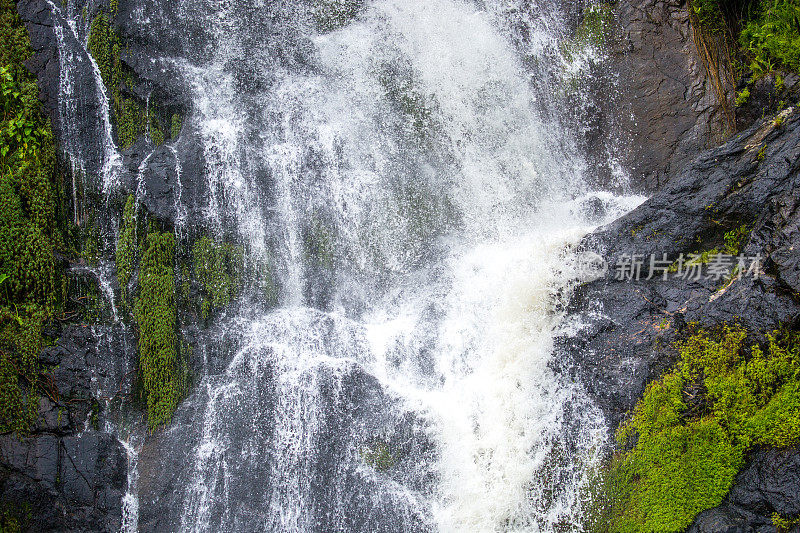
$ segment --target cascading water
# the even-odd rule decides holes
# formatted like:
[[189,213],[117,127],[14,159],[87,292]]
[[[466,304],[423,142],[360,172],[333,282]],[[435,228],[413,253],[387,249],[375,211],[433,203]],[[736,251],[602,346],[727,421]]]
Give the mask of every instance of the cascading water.
[[[113,140],[110,113],[110,105],[98,66],[87,50],[87,28],[80,29],[78,22],[80,15],[74,0],[63,2],[60,7],[51,1],[47,0],[53,17],[55,34],[59,50],[60,84],[58,97],[60,125],[62,129],[62,136],[66,141],[64,149],[69,158],[73,175],[73,200],[75,212],[75,222],[79,221],[78,179],[85,180],[94,185],[93,179],[98,179],[103,192],[109,193],[116,184],[120,170],[121,158]],[[92,125],[85,131],[78,131],[76,125]],[[91,96],[84,93],[87,79]],[[87,113],[95,115],[91,117],[82,116]],[[97,105],[86,105],[90,101]]]
[[[282,292],[280,309],[254,318],[249,312],[229,326],[240,330],[244,345],[222,374],[206,376],[201,385],[203,433],[194,455],[180,526],[185,531],[340,531],[349,530],[540,531],[579,526],[585,473],[596,461],[605,437],[601,416],[579,389],[551,370],[552,339],[559,324],[559,298],[579,276],[569,249],[591,226],[580,215],[584,166],[545,86],[525,73],[511,38],[504,33],[500,5],[483,10],[456,0],[412,1],[390,0],[371,3],[347,26],[310,39],[309,66],[300,65],[273,50],[311,32],[314,15],[267,30],[256,22],[262,4],[184,4],[184,16],[203,16],[214,32],[215,57],[202,66],[182,66],[195,94],[197,126],[204,138],[210,191],[209,216],[216,222],[232,221],[253,254],[265,249],[274,257]],[[530,19],[524,51],[558,69],[556,9],[542,7],[539,20]],[[242,75],[267,78],[267,89],[242,90]],[[229,67],[233,59],[256,57],[244,70]],[[611,211],[618,216],[628,206],[621,202]],[[263,189],[272,204],[257,197]]]
[[[184,127],[202,144],[205,176],[186,175],[177,145],[167,146],[175,159],[177,232],[196,222],[222,238],[232,235],[244,245],[248,275],[240,305],[218,320],[222,338],[237,338],[235,353],[225,361],[204,362],[204,372],[177,418],[191,416],[201,429],[180,472],[164,472],[182,481],[171,527],[186,531],[580,531],[588,474],[597,463],[606,437],[603,418],[579,386],[553,369],[553,339],[563,325],[563,302],[574,284],[594,274],[574,247],[592,226],[622,214],[638,201],[590,191],[585,184],[586,169],[554,88],[564,67],[558,42],[567,36],[560,7],[549,2],[398,0],[293,2],[180,0],[180,19],[190,22],[182,56],[162,59],[181,74],[192,105]],[[191,214],[181,202],[184,179],[205,181],[206,204]],[[136,497],[138,473],[134,473],[126,500],[125,530],[135,530],[146,503]],[[181,443],[187,426],[178,423],[160,438]],[[148,155],[139,167],[137,198],[145,194]],[[590,203],[603,204],[603,221],[585,214]],[[142,32],[155,31],[157,20],[141,15]],[[275,288],[277,307],[264,302],[265,287]],[[127,441],[132,464],[143,461],[132,441]]]

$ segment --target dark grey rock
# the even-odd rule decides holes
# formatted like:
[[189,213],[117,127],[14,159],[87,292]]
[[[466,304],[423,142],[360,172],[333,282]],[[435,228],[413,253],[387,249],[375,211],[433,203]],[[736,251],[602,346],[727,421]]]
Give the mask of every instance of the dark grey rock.
[[[796,447],[783,450],[759,450],[752,454],[747,465],[738,475],[733,487],[721,506],[701,513],[689,529],[687,533],[713,533],[742,532],[772,533],[776,530],[772,522],[773,512],[784,518],[793,519],[800,515],[800,451]],[[791,532],[800,531],[800,526],[795,526]]]
[[[662,375],[678,358],[673,343],[681,338],[688,322],[710,327],[735,321],[757,335],[797,321],[800,316],[800,301],[796,289],[800,251],[797,211],[800,193],[800,111],[790,110],[783,127],[776,127],[771,119],[764,120],[722,146],[704,154],[636,210],[585,238],[583,246],[604,256],[612,267],[603,278],[578,287],[569,306],[583,327],[579,333],[559,340],[566,367],[578,376],[603,409],[612,428],[616,428],[640,398],[648,382]],[[774,511],[793,518],[800,510],[800,493],[798,489],[797,450],[757,452],[738,478],[726,505],[699,516],[693,532],[764,531]],[[744,225],[748,228],[741,252],[746,256],[761,256],[763,270],[758,278],[745,275],[729,284],[722,280],[648,277],[650,266],[645,260],[640,281],[617,280],[615,267],[623,262],[623,254],[668,255],[668,264],[682,254],[706,251],[723,245],[725,233]]]
[[681,171],[724,131],[723,119],[704,67],[696,51],[686,0],[621,0],[615,10],[620,35],[613,45],[608,68],[618,76],[615,114],[622,120],[621,130],[629,135],[628,149],[624,154],[623,163],[631,172],[635,185],[646,190],[655,190]]

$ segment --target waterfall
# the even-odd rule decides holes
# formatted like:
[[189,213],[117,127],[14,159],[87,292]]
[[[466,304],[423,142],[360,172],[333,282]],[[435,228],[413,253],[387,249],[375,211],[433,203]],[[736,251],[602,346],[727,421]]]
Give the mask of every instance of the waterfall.
[[[194,416],[191,424],[175,424],[160,439],[182,445],[192,424],[200,428],[180,472],[163,472],[182,481],[173,503],[174,527],[184,531],[581,531],[586,490],[607,438],[603,416],[580,386],[555,370],[554,337],[565,328],[564,305],[572,287],[596,275],[576,246],[595,225],[616,218],[642,200],[589,190],[586,167],[556,88],[565,65],[558,43],[570,35],[558,3],[503,0],[237,1],[177,0],[178,17],[187,22],[183,56],[164,58],[192,102],[185,129],[202,148],[203,175],[184,173],[179,144],[169,143],[176,170],[176,232],[195,224],[243,245],[248,268],[242,302],[216,321],[214,332],[197,338],[235,348],[212,363],[203,345],[203,370],[177,418]],[[108,105],[96,65],[92,64],[107,135],[102,171],[106,191],[116,187],[111,170],[119,156],[109,141]],[[129,479],[125,530],[135,530],[147,503],[136,495],[139,478]],[[203,180],[205,204],[190,212],[183,203],[185,180]],[[266,275],[277,281],[277,306],[262,301]],[[136,197],[144,197],[149,153],[139,166]],[[125,441],[132,466],[143,462],[131,440]],[[157,22],[142,14],[143,32],[156,30]],[[587,216],[587,206],[600,203],[603,216]]]
[[[560,299],[579,277],[571,249],[592,225],[580,216],[580,202],[591,195],[583,185],[584,163],[546,85],[524,69],[499,3],[484,10],[456,0],[370,2],[348,25],[321,35],[308,28],[314,14],[265,31],[257,22],[261,4],[183,4],[184,16],[204,16],[213,32],[215,56],[204,65],[184,64],[182,70],[195,94],[196,120],[204,141],[210,191],[207,217],[215,224],[233,223],[253,254],[268,251],[277,258],[282,306],[266,315],[245,315],[227,326],[239,330],[243,345],[222,374],[205,376],[196,396],[202,397],[202,435],[193,457],[180,528],[186,531],[296,531],[335,530],[550,531],[557,527],[579,527],[582,491],[604,443],[605,427],[598,410],[577,386],[551,370],[553,336],[560,325]],[[529,20],[524,52],[558,69],[558,13],[551,7]],[[303,243],[319,231],[334,242],[320,274]],[[272,52],[273,46],[306,38],[308,69]],[[242,89],[242,76],[267,78],[265,90]],[[229,64],[244,54],[257,59],[239,72]],[[376,454],[393,464],[387,470],[369,465]],[[631,205],[611,199],[613,217]]]

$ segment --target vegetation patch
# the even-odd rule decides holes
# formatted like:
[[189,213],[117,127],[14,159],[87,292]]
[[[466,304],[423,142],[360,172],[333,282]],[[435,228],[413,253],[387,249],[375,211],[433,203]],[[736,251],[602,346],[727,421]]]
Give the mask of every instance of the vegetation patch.
[[800,432],[800,339],[795,331],[774,332],[763,346],[746,344],[746,331],[736,326],[726,326],[717,331],[699,330],[679,346],[680,358],[674,370],[649,385],[629,421],[618,429],[617,441],[621,451],[614,457],[607,483],[610,506],[610,532],[678,532],[686,528],[698,513],[720,504],[730,488],[748,450],[755,446],[786,447],[797,442]]
[[[132,86],[133,82],[133,73],[125,67],[120,57],[121,47],[120,39],[113,27],[108,16],[101,13],[92,20],[88,40],[88,49],[97,64],[103,81],[111,96],[113,114],[116,124],[118,142],[123,149],[131,147],[138,137],[148,130],[149,117],[147,112],[143,111],[141,105],[133,98],[123,96],[122,89],[124,85]],[[154,143],[159,134],[155,134]],[[162,133],[160,142],[164,142]]]
[[385,471],[391,468],[397,463],[397,459],[386,442],[382,440],[376,440],[369,445],[360,450],[360,454],[364,462],[378,471]]
[[171,128],[170,132],[172,141],[176,140],[179,136],[183,126],[183,121],[180,115],[176,113],[172,115],[171,120]]
[[225,307],[237,296],[240,286],[240,266],[243,261],[243,249],[228,243],[219,243],[207,237],[203,237],[196,242],[193,247],[193,265],[194,275],[200,286],[203,297],[201,304],[201,313],[204,318],[208,318],[213,310]]
[[757,77],[779,68],[794,72],[800,73],[800,0],[761,0],[754,17],[746,23],[739,37],[740,45],[750,58],[750,67]]
[[136,237],[135,200],[132,194],[127,199],[123,211],[123,215],[118,238],[115,257],[118,283],[120,287],[120,298],[122,307],[127,306],[127,289],[133,272],[136,255]]
[[139,330],[139,371],[144,396],[147,404],[148,428],[152,431],[169,422],[185,390],[187,370],[184,361],[180,358],[178,350],[174,263],[175,257],[175,234],[152,231],[147,235],[145,249],[142,255],[139,278],[140,293],[135,305],[134,314]]
[[12,0],[0,0],[0,169],[0,433],[27,431],[36,414],[38,394],[42,388],[38,358],[44,340],[41,334],[43,324],[53,317],[62,304],[64,280],[53,253],[64,245],[57,224],[57,199],[56,158],[53,137],[50,124],[41,111],[36,81],[23,64],[32,55],[28,35]]

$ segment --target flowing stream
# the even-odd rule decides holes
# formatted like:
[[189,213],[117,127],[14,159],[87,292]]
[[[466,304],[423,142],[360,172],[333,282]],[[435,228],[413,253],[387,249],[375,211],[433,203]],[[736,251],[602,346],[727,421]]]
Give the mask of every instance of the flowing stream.
[[[193,104],[185,126],[203,146],[204,176],[187,175],[176,147],[171,145],[179,181],[203,179],[208,192],[201,214],[178,205],[179,230],[197,222],[244,245],[248,276],[241,302],[218,320],[221,337],[237,339],[228,360],[207,365],[189,399],[200,433],[181,472],[163,474],[182,478],[176,510],[181,531],[463,531],[580,531],[591,477],[607,437],[603,417],[578,385],[555,371],[553,339],[564,327],[564,306],[572,287],[595,274],[574,246],[596,225],[619,216],[640,201],[586,188],[587,168],[565,116],[557,82],[566,68],[558,43],[569,36],[559,2],[510,0],[233,1],[175,0],[179,16],[203,31],[202,38],[187,32],[184,56],[162,59],[180,74]],[[126,494],[126,528],[136,529],[145,502]],[[104,186],[113,188],[116,151],[107,149],[101,165]],[[157,31],[159,21],[142,16],[143,30]],[[133,463],[143,461],[127,440]],[[165,437],[181,441],[180,426]],[[602,205],[600,218],[589,206]],[[278,305],[266,304],[272,291]]]

